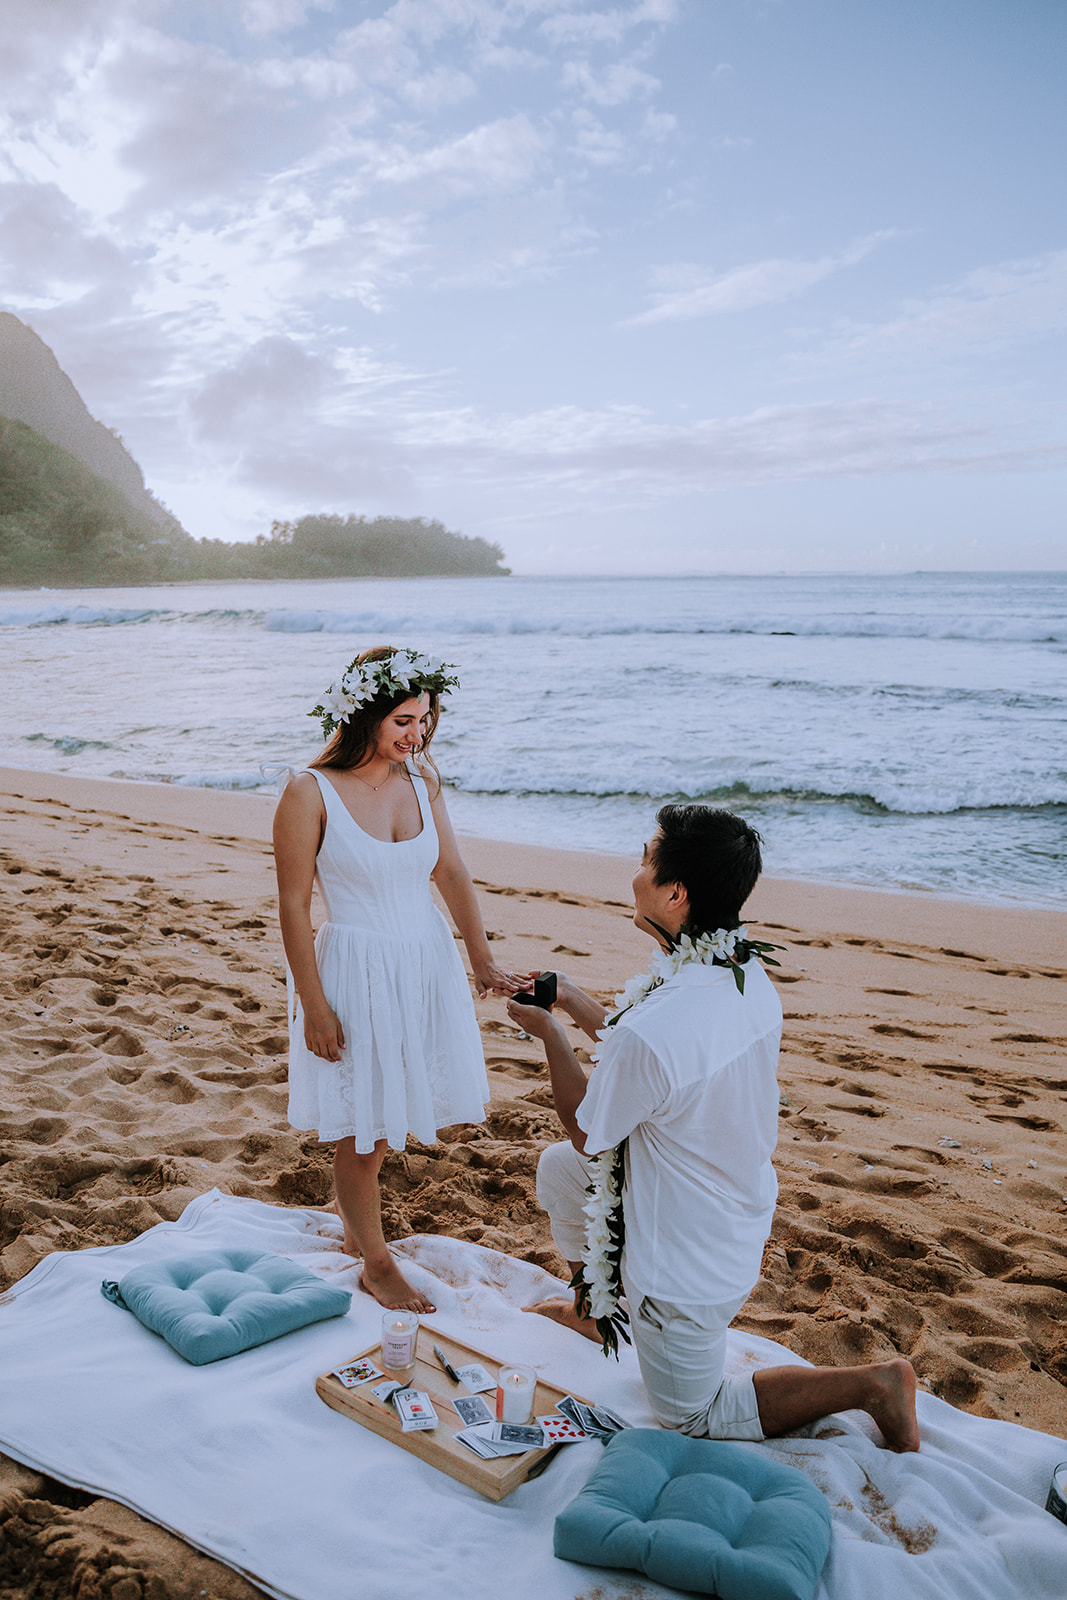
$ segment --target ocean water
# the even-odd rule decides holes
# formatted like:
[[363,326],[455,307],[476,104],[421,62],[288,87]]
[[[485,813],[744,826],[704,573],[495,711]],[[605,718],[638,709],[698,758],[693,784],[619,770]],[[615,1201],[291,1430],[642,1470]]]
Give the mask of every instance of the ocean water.
[[634,854],[652,829],[655,808],[666,799],[700,799],[741,811],[762,830],[767,869],[776,874],[1045,906],[1067,904],[1067,574],[902,576],[354,580],[178,585],[106,590],[0,591],[0,763],[21,767],[226,788],[264,788],[264,766],[303,766],[321,743],[307,710],[358,650],[379,642],[411,644],[459,665],[462,682],[433,744],[458,829],[503,839]]

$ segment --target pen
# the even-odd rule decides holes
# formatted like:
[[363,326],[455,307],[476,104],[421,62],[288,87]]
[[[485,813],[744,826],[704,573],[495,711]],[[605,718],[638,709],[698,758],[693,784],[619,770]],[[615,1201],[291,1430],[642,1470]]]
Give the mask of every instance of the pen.
[[433,1353],[451,1380],[456,1383],[462,1382],[458,1373],[448,1360],[439,1346],[435,1344],[433,1347]]

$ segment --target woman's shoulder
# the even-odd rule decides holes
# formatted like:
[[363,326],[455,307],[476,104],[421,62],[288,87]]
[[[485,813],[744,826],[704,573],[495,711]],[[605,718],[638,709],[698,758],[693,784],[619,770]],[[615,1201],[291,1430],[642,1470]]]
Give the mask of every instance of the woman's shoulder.
[[280,798],[279,805],[302,807],[312,805],[321,808],[323,804],[323,797],[319,779],[316,773],[308,768],[294,774],[286,785]]

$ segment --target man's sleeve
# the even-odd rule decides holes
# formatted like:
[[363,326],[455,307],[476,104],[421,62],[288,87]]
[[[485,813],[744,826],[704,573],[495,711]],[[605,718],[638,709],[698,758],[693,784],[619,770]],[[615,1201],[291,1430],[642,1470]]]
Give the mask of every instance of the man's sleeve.
[[576,1120],[586,1136],[585,1154],[593,1155],[618,1145],[641,1123],[650,1119],[665,1100],[669,1086],[666,1074],[658,1058],[644,1040],[623,1024],[618,1024],[601,1045],[599,1064],[591,1075],[586,1093],[577,1110]]

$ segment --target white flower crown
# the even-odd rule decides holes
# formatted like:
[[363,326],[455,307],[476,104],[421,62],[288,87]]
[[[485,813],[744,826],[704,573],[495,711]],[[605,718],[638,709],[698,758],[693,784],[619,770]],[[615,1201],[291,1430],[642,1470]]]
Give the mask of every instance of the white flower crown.
[[432,661],[412,648],[396,649],[388,656],[368,661],[355,660],[347,667],[338,684],[331,684],[318,705],[307,714],[321,720],[324,738],[328,739],[337,727],[380,695],[408,694],[416,698],[427,692],[443,697],[460,684],[452,663]]

